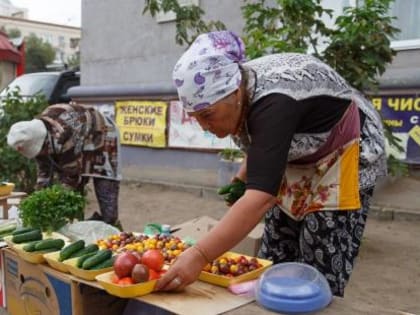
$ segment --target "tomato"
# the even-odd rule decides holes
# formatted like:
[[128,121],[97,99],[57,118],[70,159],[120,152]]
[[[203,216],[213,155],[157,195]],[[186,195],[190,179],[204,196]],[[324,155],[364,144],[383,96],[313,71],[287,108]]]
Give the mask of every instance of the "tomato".
[[130,277],[125,277],[121,278],[118,282],[119,285],[130,285],[134,284],[133,279]]
[[131,274],[131,278],[132,278],[134,283],[139,283],[143,282],[148,281],[149,277],[149,267],[145,266],[147,265],[140,264],[136,264],[133,269]]
[[152,269],[149,269],[149,279],[148,279],[149,281],[153,280],[158,279],[160,278],[160,274],[156,271]]
[[115,284],[117,284],[120,279],[115,273],[111,276],[111,282]]
[[131,253],[129,252],[125,252],[118,255],[113,265],[115,274],[120,278],[126,277],[131,275],[134,265],[138,264],[138,258]]
[[141,263],[156,271],[160,271],[162,268],[164,264],[164,257],[160,250],[152,249],[148,249],[142,256],[142,258]]

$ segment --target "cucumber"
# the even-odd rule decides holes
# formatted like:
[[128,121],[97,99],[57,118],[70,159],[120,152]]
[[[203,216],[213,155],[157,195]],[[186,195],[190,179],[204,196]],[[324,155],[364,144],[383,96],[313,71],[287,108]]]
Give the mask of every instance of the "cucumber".
[[111,257],[107,259],[98,264],[95,265],[90,268],[89,270],[97,270],[112,267],[115,259],[113,258],[115,257]]
[[18,227],[20,228],[16,228],[14,232],[13,231],[12,235],[16,235],[25,233],[36,230],[40,230],[39,229],[30,227]]
[[83,263],[81,268],[86,270],[89,269],[98,264],[108,259],[112,256],[112,251],[108,249],[102,249],[104,250],[100,250],[91,257],[87,258]]
[[94,244],[90,244],[88,245],[82,249],[72,254],[69,258],[74,258],[83,256],[90,253],[96,253],[99,249],[98,245]]
[[82,268],[82,266],[85,260],[89,258],[90,257],[94,256],[97,253],[95,252],[91,252],[93,253],[89,253],[82,256],[78,257],[76,264],[77,269],[78,268]]
[[229,192],[231,188],[232,184],[228,184],[226,185],[221,187],[217,190],[217,194],[222,195],[223,195]]
[[230,191],[230,195],[235,198],[238,199],[243,196],[243,195],[245,192],[245,187],[233,187]]
[[59,250],[63,247],[65,243],[64,240],[60,239],[46,239],[39,242],[35,245],[35,251],[42,251],[52,249]]
[[59,258],[58,260],[61,261],[65,260],[69,258],[76,252],[84,248],[85,247],[85,243],[84,240],[79,240],[72,243],[65,247],[60,251]]
[[23,250],[27,252],[32,252],[36,250],[35,247],[36,244],[40,242],[40,240],[36,240],[38,241],[32,241],[26,244],[22,247]]
[[38,240],[42,240],[42,236],[43,237],[41,232],[39,229],[35,229],[37,230],[34,230],[20,234],[14,235],[12,238],[12,242],[17,244],[27,242]]
[[16,230],[17,226],[18,225],[14,222],[9,222],[11,223],[6,223],[1,225],[0,228],[0,235],[4,236],[7,235],[11,234]]

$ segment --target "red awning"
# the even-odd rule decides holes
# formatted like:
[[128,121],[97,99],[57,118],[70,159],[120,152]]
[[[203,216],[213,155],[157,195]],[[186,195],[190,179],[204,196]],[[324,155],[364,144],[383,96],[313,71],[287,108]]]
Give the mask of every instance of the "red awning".
[[7,61],[15,63],[20,63],[21,61],[21,55],[19,51],[15,48],[13,46],[10,42],[7,35],[3,32],[0,31],[0,61]]

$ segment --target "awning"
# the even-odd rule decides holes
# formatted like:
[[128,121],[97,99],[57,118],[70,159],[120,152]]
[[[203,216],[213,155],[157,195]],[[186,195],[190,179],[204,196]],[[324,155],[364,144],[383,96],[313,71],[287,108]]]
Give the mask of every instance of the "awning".
[[0,31],[0,61],[7,61],[15,63],[20,63],[21,61],[21,55],[19,51],[15,48],[13,46],[10,42],[8,37],[5,33]]

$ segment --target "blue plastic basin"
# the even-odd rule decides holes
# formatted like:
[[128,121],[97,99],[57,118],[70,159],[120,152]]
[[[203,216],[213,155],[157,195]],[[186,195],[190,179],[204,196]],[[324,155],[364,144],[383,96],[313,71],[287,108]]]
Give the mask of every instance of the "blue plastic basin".
[[275,265],[266,271],[259,280],[256,289],[256,298],[258,303],[266,308],[279,312],[291,314],[307,313],[317,311],[325,307],[331,302],[332,298],[331,290],[324,276],[317,270],[311,266],[299,263],[284,263]]

